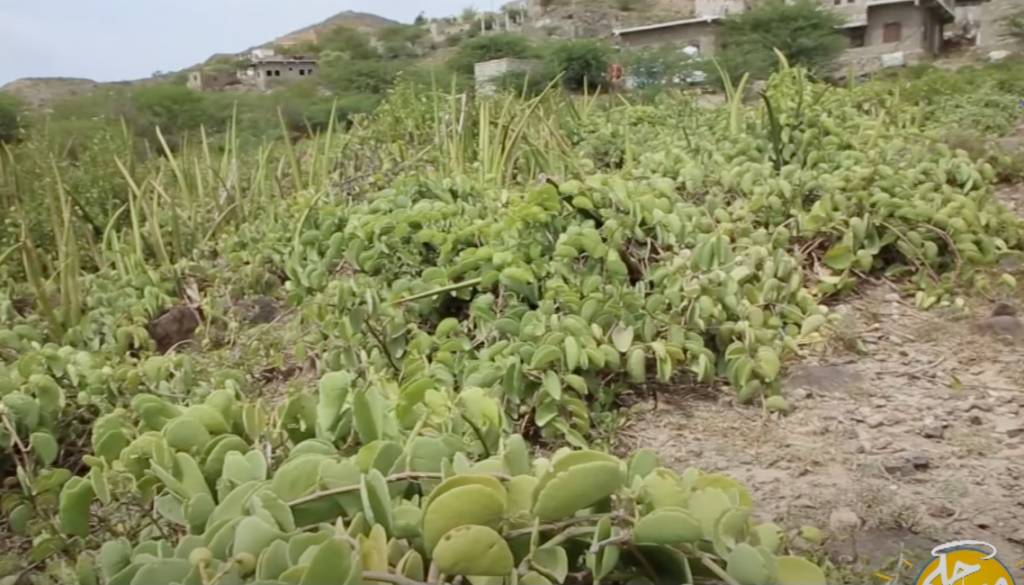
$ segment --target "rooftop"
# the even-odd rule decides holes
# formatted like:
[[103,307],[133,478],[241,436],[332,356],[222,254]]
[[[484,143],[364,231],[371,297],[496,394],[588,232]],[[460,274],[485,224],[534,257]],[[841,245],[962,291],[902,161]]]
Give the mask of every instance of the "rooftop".
[[613,30],[613,34],[617,36],[625,34],[629,34],[676,27],[702,23],[710,23],[720,20],[721,16],[703,16],[654,24]]

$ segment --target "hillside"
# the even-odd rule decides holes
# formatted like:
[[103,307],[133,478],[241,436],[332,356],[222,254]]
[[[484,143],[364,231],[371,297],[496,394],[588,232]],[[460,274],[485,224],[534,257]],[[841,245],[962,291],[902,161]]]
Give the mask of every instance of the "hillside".
[[[91,92],[103,86],[153,82],[155,78],[146,78],[116,82],[97,82],[92,79],[59,77],[52,78],[36,77],[15,80],[0,87],[0,91],[16,95],[31,107],[44,107],[53,102],[64,98]],[[315,39],[325,31],[338,26],[347,26],[370,35],[381,28],[398,22],[372,14],[350,11],[344,11],[315,24],[288,33],[276,38],[246,49],[239,49],[239,53],[260,47],[278,44],[287,45]],[[178,72],[169,72],[160,76],[160,80],[168,80]],[[181,71],[190,71],[203,64],[194,64]]]
[[349,27],[370,35],[382,28],[391,25],[398,24],[398,22],[372,14],[352,11],[345,11],[330,17],[316,24],[308,26],[281,36],[265,44],[291,44],[306,41],[313,41],[326,31],[339,26]]
[[0,91],[7,92],[17,96],[31,107],[42,107],[55,100],[82,94],[93,91],[102,84],[89,79],[79,78],[59,77],[55,78],[22,78],[1,86]]

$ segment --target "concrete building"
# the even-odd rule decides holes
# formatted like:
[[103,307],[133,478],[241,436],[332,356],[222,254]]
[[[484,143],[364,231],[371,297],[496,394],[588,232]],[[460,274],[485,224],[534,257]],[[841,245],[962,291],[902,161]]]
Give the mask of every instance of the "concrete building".
[[[916,62],[942,51],[943,27],[955,20],[955,0],[822,0],[824,5],[844,15],[848,21],[840,27],[849,40],[850,47],[839,60],[839,64],[845,71],[852,67],[859,74],[881,67],[886,55],[886,63],[893,62],[891,55],[896,54],[895,61],[906,64]],[[695,0],[696,16],[687,19],[617,30],[613,32],[623,46],[645,46],[655,44],[671,43],[699,48],[702,55],[712,55],[718,46],[717,31],[718,22],[727,15],[748,8],[742,0]]]
[[973,46],[986,51],[999,50],[1013,50],[1016,46],[1016,40],[1008,35],[1005,19],[1014,13],[1024,8],[1024,0],[958,0],[955,8],[957,16],[957,23],[971,39]]
[[642,47],[669,43],[698,49],[701,55],[713,55],[718,45],[717,36],[717,22],[721,20],[721,16],[700,16],[679,20],[649,25],[620,29],[613,31],[613,35],[618,38],[621,45],[628,47]]
[[254,80],[257,87],[265,91],[276,82],[285,82],[305,79],[315,73],[317,66],[317,61],[313,57],[284,55],[271,55],[254,59],[246,74]]
[[477,94],[486,95],[492,93],[496,90],[494,81],[506,74],[516,72],[528,71],[536,65],[536,61],[506,58],[476,63],[474,67],[474,77]]
[[185,84],[190,88],[197,91],[220,91],[230,86],[237,85],[241,83],[238,73],[234,71],[191,71]]

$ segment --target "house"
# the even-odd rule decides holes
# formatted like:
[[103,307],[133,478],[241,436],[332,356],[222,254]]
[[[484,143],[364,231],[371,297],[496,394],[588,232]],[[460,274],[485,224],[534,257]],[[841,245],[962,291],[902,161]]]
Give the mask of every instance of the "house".
[[[943,27],[955,20],[955,0],[822,0],[824,5],[846,17],[847,22],[840,27],[849,40],[850,47],[838,61],[844,71],[852,67],[859,74],[881,67],[885,55],[887,63],[894,60],[888,56],[896,54],[896,61],[906,64],[916,62],[939,53],[942,49]],[[623,46],[642,46],[654,44],[671,43],[696,47],[705,55],[713,54],[718,45],[717,28],[720,20],[729,14],[745,10],[747,5],[740,0],[697,0],[695,6],[696,16],[682,20],[618,30],[613,32]]]
[[241,81],[236,71],[205,71],[197,70],[190,72],[186,84],[190,89],[198,91],[218,91],[223,90],[229,86],[241,84]]
[[614,30],[613,35],[625,46],[638,47],[670,43],[698,49],[699,53],[705,55],[713,55],[718,45],[716,31],[717,22],[730,14],[743,11],[747,8],[746,0],[695,0],[693,7],[695,16],[684,19],[656,24]]
[[994,50],[1012,50],[1016,48],[1016,39],[1009,35],[1005,19],[1014,13],[1024,8],[1021,0],[958,0],[955,9],[957,13],[957,22],[962,29],[961,33],[969,39],[971,45],[987,51]]
[[317,60],[312,57],[297,55],[269,55],[259,56],[253,55],[252,62],[245,75],[252,78],[259,89],[266,91],[273,82],[285,82],[305,79],[315,73],[317,66]]
[[[863,74],[880,67],[884,59],[894,63],[911,64],[937,55],[942,51],[945,26],[953,23],[955,19],[955,0],[830,0],[833,5],[847,16],[848,22],[841,27],[850,42],[850,48],[840,57],[838,65],[846,70],[853,69],[855,74]],[[845,4],[840,9],[839,3]]]
[[503,76],[510,73],[529,72],[538,64],[534,61],[521,59],[503,58],[483,62],[479,62],[474,65],[474,79],[477,92],[482,95],[493,94],[496,90],[495,82]]

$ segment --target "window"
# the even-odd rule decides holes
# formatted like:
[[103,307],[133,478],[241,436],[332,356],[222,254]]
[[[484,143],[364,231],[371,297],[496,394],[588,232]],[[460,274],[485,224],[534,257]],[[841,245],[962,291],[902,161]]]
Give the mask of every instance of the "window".
[[301,67],[298,71],[298,73],[300,76],[304,76],[306,73],[305,69],[301,69]]
[[891,22],[885,24],[883,28],[883,43],[897,43],[901,41],[901,22]]
[[842,1],[843,0],[833,0],[833,4],[837,6],[841,5]]
[[856,27],[848,29],[848,34],[849,42],[851,47],[864,47],[866,44],[866,27]]

